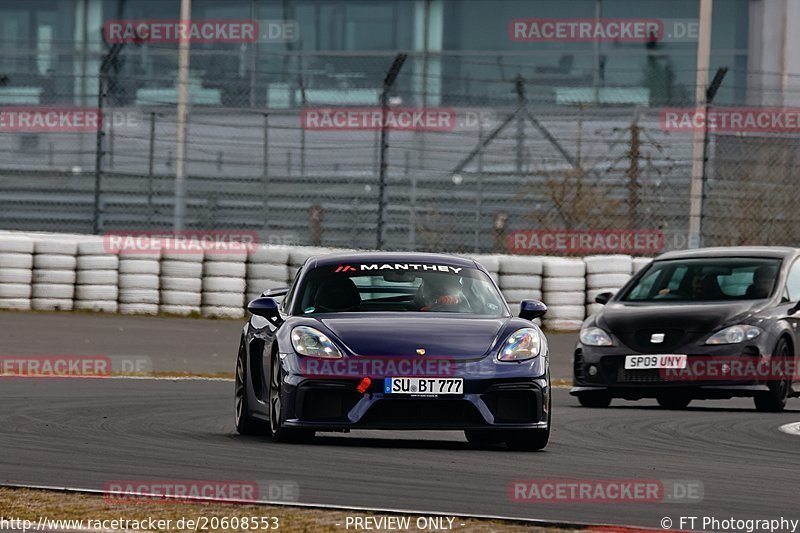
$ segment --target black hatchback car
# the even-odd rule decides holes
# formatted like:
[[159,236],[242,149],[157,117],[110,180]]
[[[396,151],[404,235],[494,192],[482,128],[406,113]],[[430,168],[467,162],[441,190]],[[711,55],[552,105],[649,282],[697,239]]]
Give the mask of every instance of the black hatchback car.
[[616,293],[600,293],[595,300],[605,305],[602,310],[584,321],[574,355],[574,385],[571,392],[584,407],[606,407],[614,397],[632,400],[654,397],[663,408],[684,409],[694,399],[722,399],[741,396],[752,397],[759,411],[781,411],[789,397],[800,396],[800,376],[797,371],[797,330],[800,312],[800,249],[768,247],[724,247],[671,252],[661,255],[635,275]]

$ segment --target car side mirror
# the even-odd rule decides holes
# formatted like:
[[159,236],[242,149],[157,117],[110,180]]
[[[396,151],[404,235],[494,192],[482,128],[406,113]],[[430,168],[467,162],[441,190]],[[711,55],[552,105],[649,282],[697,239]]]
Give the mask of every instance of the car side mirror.
[[263,317],[274,323],[279,318],[278,303],[273,297],[261,297],[253,300],[248,303],[247,309],[251,314]]
[[614,295],[614,293],[610,292],[602,292],[604,293],[597,294],[595,298],[595,302],[601,304],[606,304]]
[[519,317],[528,320],[532,320],[544,316],[547,311],[547,307],[543,302],[536,300],[522,300],[520,303],[520,308]]

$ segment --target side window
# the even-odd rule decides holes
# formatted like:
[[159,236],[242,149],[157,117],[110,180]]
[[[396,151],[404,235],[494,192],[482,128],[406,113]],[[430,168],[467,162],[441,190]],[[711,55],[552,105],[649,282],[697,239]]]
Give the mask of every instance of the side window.
[[790,270],[787,277],[786,288],[789,298],[791,302],[797,302],[800,298],[800,259],[795,261]]

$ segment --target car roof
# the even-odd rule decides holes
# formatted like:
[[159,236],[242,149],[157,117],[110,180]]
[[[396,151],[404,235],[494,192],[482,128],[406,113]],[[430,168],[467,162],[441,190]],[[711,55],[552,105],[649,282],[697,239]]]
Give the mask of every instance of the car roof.
[[667,252],[655,258],[654,261],[678,259],[709,258],[732,257],[752,257],[779,258],[781,259],[791,257],[798,254],[798,248],[784,247],[754,246],[731,246],[729,247],[713,247],[674,251]]
[[310,269],[323,266],[337,265],[343,263],[414,263],[435,264],[458,267],[476,268],[476,262],[468,258],[452,255],[431,253],[409,252],[346,252],[326,254],[312,257],[306,263]]

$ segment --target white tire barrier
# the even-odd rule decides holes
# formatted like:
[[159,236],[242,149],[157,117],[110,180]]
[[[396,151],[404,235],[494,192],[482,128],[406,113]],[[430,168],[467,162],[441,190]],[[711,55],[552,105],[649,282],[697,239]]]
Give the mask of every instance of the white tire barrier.
[[160,283],[159,276],[151,274],[119,274],[118,285],[120,289],[149,289],[154,290],[159,289]]
[[0,299],[30,299],[31,295],[31,285],[24,283],[2,283],[0,286]]
[[176,261],[190,263],[203,263],[205,255],[202,251],[192,252],[184,252],[163,250],[161,256],[162,260],[171,261]]
[[587,284],[590,288],[601,287],[613,287],[620,288],[632,277],[628,274],[610,273],[604,273],[602,274],[589,274],[586,279]]
[[162,290],[192,292],[196,293],[200,295],[202,287],[202,280],[199,278],[162,277],[160,281],[161,287]]
[[58,311],[72,311],[74,307],[73,299],[71,298],[62,299],[52,298],[33,298],[31,301],[31,306],[33,310]]
[[632,264],[632,273],[634,274],[652,262],[651,258],[638,257],[633,259]]
[[27,298],[0,298],[0,309],[9,310],[31,310],[31,300]]
[[80,300],[76,299],[74,302],[74,310],[84,310],[97,312],[114,313],[118,313],[118,304],[116,300]]
[[231,292],[244,293],[245,289],[245,280],[240,278],[216,277],[202,277],[202,284],[203,292]]
[[510,304],[515,304],[527,299],[540,300],[540,302],[543,298],[542,292],[538,290],[518,289],[503,290],[502,293],[506,300]]
[[125,304],[151,304],[158,305],[160,293],[157,289],[127,288],[126,289],[120,288],[118,298],[120,305]]
[[206,251],[204,259],[205,263],[212,262],[230,262],[243,263],[247,261],[248,257],[248,250],[222,250],[214,251]]
[[500,256],[496,255],[473,255],[469,257],[474,260],[484,267],[488,272],[492,273],[499,274],[500,270]]
[[580,320],[582,321],[585,315],[585,305],[562,305],[560,306],[556,306],[548,307],[548,311],[546,317],[553,320],[557,319],[574,320]]
[[289,260],[289,248],[284,246],[260,245],[255,250],[251,251],[248,257],[249,262],[255,263],[288,264]]
[[180,291],[168,290],[162,290],[160,294],[160,303],[162,307],[167,306],[181,306],[198,307],[198,312],[201,304],[202,296],[199,292]]
[[76,274],[76,281],[77,285],[110,285],[117,286],[118,282],[119,274],[117,270],[79,270]]
[[75,256],[77,255],[78,247],[78,241],[67,237],[62,238],[58,237],[48,237],[36,238],[34,244],[34,254],[51,254]]
[[78,242],[77,251],[78,256],[104,256],[110,253],[110,249],[102,238],[87,238]]
[[[568,332],[577,331],[581,328],[583,321],[574,319],[551,319],[545,318],[543,322],[543,329],[548,331],[563,332]],[[550,313],[548,310],[548,315],[545,315],[546,318]]]
[[160,265],[158,260],[144,259],[135,259],[120,258],[119,265],[119,274],[139,274],[154,275],[158,276],[160,272]]
[[204,263],[204,276],[211,277],[222,277],[245,278],[247,271],[247,267],[245,263],[221,261],[213,261]]
[[4,269],[8,268],[19,269],[31,269],[33,265],[33,255],[28,253],[8,252],[0,252],[0,268]]
[[549,292],[545,294],[544,302],[548,307],[555,306],[582,306],[585,302],[585,294],[582,292]]
[[202,276],[203,268],[203,264],[201,263],[186,262],[171,260],[167,260],[161,262],[161,268],[160,272],[162,277],[171,278],[199,278]]
[[[289,270],[288,266],[284,264],[282,265],[267,263],[248,263],[246,266],[246,274],[248,279],[264,279],[283,280],[287,280],[289,275]],[[215,275],[207,271],[207,276]]]
[[77,285],[75,288],[75,297],[76,301],[113,301],[116,305],[119,292],[117,286],[113,285]]
[[25,284],[30,284],[33,278],[33,272],[29,269],[23,269],[9,268],[7,269],[0,269],[0,283]]
[[199,314],[201,310],[200,306],[168,305],[161,304],[163,305],[159,305],[159,312],[168,314],[184,316],[188,316],[194,314]]
[[202,306],[225,307],[243,307],[244,303],[244,293],[224,292],[203,292],[202,297]]
[[115,255],[79,255],[77,258],[77,263],[76,265],[78,270],[118,270],[119,264],[119,258]]
[[544,278],[567,278],[584,277],[586,273],[586,264],[580,259],[548,258],[544,261],[543,270]]
[[0,253],[9,253],[32,254],[34,253],[34,240],[30,238],[22,236],[6,235],[0,235]]
[[501,256],[499,260],[499,273],[501,276],[507,274],[538,275],[542,275],[543,271],[543,264],[542,259],[538,257],[516,256]]
[[118,308],[118,312],[122,314],[139,315],[156,315],[159,311],[159,307],[157,304],[141,303],[119,303]]
[[36,253],[33,260],[33,269],[50,270],[70,270],[74,271],[76,267],[77,261],[74,256],[49,254],[40,255]]
[[56,284],[38,283],[31,286],[31,297],[35,299],[67,299],[71,301],[73,299],[75,287],[73,284]]
[[594,256],[588,256],[583,259],[586,265],[586,274],[611,273],[617,273],[630,274],[632,270],[632,258],[628,255],[598,255]]
[[584,291],[586,286],[586,279],[582,277],[552,277],[550,278],[544,278],[542,286],[544,292],[573,292]]
[[542,288],[542,277],[538,275],[501,275],[499,278],[499,285],[501,290],[512,289],[525,289],[538,290]]

